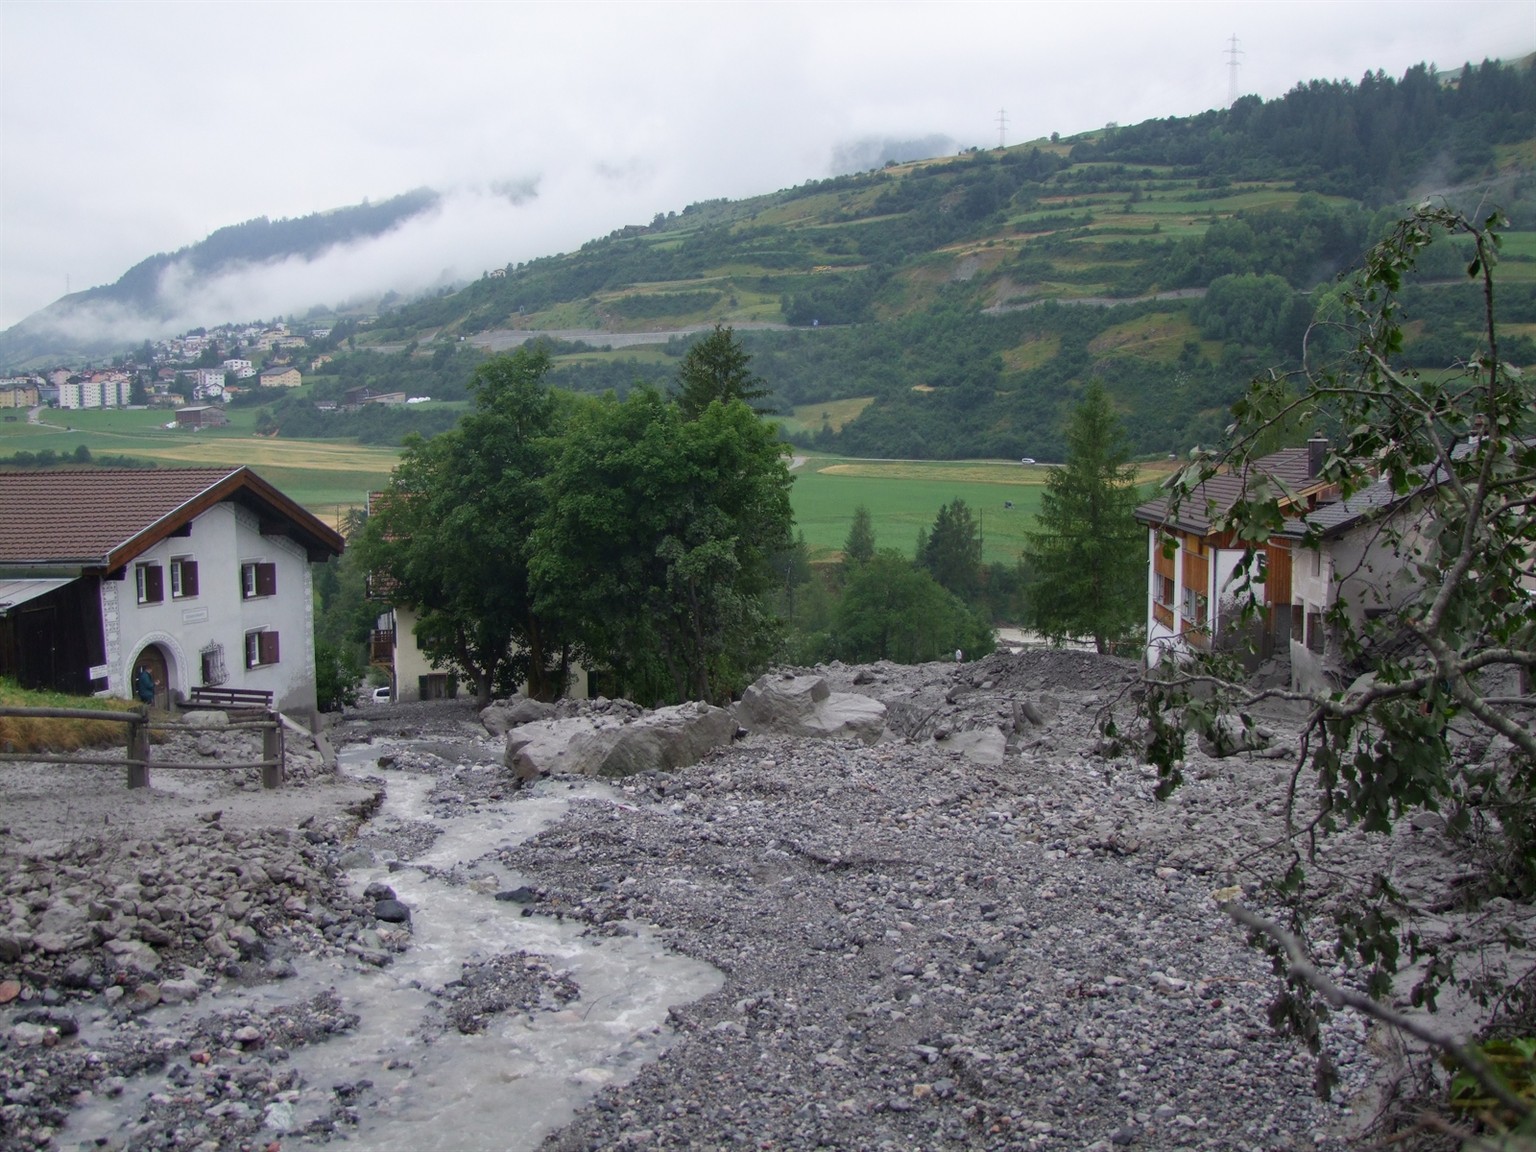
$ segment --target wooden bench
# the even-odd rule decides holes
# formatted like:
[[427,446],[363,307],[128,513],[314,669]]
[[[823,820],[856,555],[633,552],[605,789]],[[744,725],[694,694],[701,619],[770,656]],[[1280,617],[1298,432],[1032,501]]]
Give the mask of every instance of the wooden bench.
[[204,707],[238,711],[267,713],[272,710],[273,693],[269,690],[200,686],[191,689],[189,706],[195,708]]

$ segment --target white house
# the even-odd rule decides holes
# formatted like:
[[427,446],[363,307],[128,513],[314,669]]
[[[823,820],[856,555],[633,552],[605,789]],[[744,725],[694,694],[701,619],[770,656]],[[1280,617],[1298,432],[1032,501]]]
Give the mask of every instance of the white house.
[[222,396],[226,382],[226,373],[224,369],[197,369],[194,384],[194,398],[199,399]]
[[278,709],[312,714],[316,704],[311,565],[342,552],[341,536],[246,467],[139,470],[95,469],[62,471],[0,472],[0,671],[27,686],[130,697],[133,673],[142,665],[151,668],[161,705],[189,697],[194,687],[215,685],[271,691]]

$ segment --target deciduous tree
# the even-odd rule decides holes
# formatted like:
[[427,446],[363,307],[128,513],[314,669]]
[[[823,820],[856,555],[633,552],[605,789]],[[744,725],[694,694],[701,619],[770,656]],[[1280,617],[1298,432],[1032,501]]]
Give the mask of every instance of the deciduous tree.
[[777,583],[770,559],[790,545],[789,472],[775,429],[739,401],[707,404],[692,420],[653,389],[637,388],[622,402],[610,397],[591,403],[575,420],[550,477],[548,513],[535,537],[535,571],[540,608],[576,621],[586,655],[617,673],[620,683],[646,704],[665,699],[727,701],[771,655],[779,625],[763,598]]
[[552,616],[535,610],[529,582],[530,535],[544,511],[543,478],[549,467],[553,436],[560,423],[559,403],[543,382],[550,362],[541,350],[521,349],[483,364],[474,376],[475,408],[455,429],[427,441],[412,438],[362,537],[370,569],[393,584],[391,598],[418,611],[416,640],[437,667],[453,668],[471,684],[482,703],[526,680],[532,694],[548,698],[562,691],[570,657],[566,638]]
[[[1523,1101],[1469,1049],[1421,1017],[1407,1019],[1391,1005],[1397,994],[1433,1011],[1437,992],[1448,983],[1521,1036],[1530,1036],[1536,998],[1528,968],[1510,966],[1507,945],[1525,935],[1536,890],[1536,736],[1530,728],[1529,674],[1536,665],[1536,603],[1531,596],[1536,540],[1536,392],[1531,377],[1502,362],[1494,314],[1497,217],[1478,223],[1448,210],[1422,207],[1371,252],[1343,298],[1357,341],[1354,353],[1334,369],[1299,381],[1261,378],[1238,406],[1228,448],[1183,470],[1172,491],[1183,499],[1219,467],[1244,475],[1267,428],[1299,412],[1343,429],[1321,471],[1366,518],[1376,548],[1411,576],[1406,594],[1366,614],[1342,592],[1327,615],[1342,684],[1314,690],[1253,687],[1217,656],[1199,654],[1147,681],[1143,709],[1164,793],[1179,785],[1185,735],[1251,723],[1252,709],[1275,697],[1307,709],[1299,751],[1275,798],[1284,806],[1286,835],[1244,860],[1282,922],[1234,905],[1231,913],[1264,939],[1285,982],[1272,1014],[1320,1053],[1320,1083],[1326,1088],[1333,1071],[1320,1045],[1322,1017],[1346,1003],[1431,1041],[1508,1109],[1531,1125],[1529,1093]],[[1455,369],[1422,376],[1400,366],[1403,332],[1398,293],[1419,252],[1452,237],[1475,250],[1466,270],[1485,317],[1481,335],[1466,342]],[[1461,875],[1430,907],[1386,876],[1353,876],[1314,866],[1333,834],[1349,827],[1380,834],[1425,811],[1440,811]],[[1279,531],[1300,535],[1298,555],[1322,546],[1324,528],[1316,516],[1297,516],[1274,485],[1263,482],[1214,519],[1214,530],[1259,546]],[[1341,962],[1351,967],[1369,995],[1346,998],[1320,973]],[[1411,990],[1394,982],[1405,961],[1416,966]]]
[[900,663],[916,663],[951,658],[957,648],[974,658],[992,651],[994,643],[990,624],[896,550],[881,550],[867,563],[853,570],[836,609],[831,643],[837,658],[854,662],[888,659]]

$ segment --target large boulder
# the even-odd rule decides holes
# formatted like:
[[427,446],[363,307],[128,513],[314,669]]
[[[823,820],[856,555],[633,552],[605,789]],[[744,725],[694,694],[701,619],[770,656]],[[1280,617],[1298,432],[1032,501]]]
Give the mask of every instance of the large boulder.
[[555,712],[555,705],[519,695],[506,700],[495,701],[480,712],[481,721],[492,735],[501,735],[518,726],[547,719]]
[[936,746],[946,751],[957,752],[978,763],[992,765],[1003,764],[1007,744],[1006,736],[998,726],[992,726],[950,733],[937,740]]
[[871,745],[880,739],[886,728],[886,707],[879,701],[856,693],[832,693],[823,677],[770,673],[760,678],[745,690],[735,709],[737,720],[751,732],[776,735],[818,737],[851,736]]
[[727,710],[700,703],[691,703],[651,711],[631,720],[609,716],[586,716],[537,721],[521,725],[507,734],[505,762],[522,780],[553,773],[618,776],[658,769],[674,769],[697,763],[713,748],[728,744],[736,732],[736,721]]

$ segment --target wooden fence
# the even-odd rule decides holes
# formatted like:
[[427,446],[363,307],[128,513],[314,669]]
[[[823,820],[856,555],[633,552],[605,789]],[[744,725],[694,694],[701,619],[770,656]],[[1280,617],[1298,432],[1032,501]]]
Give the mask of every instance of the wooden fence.
[[0,716],[120,722],[127,725],[126,758],[82,753],[32,753],[0,752],[0,762],[32,762],[86,765],[125,765],[128,789],[148,787],[151,762],[149,731],[262,731],[262,757],[259,761],[238,763],[153,761],[154,768],[172,770],[230,770],[246,768],[260,768],[263,788],[280,788],[284,778],[284,738],[282,725],[275,712],[267,712],[265,719],[234,722],[222,727],[151,719],[147,706],[131,711],[0,706]]

